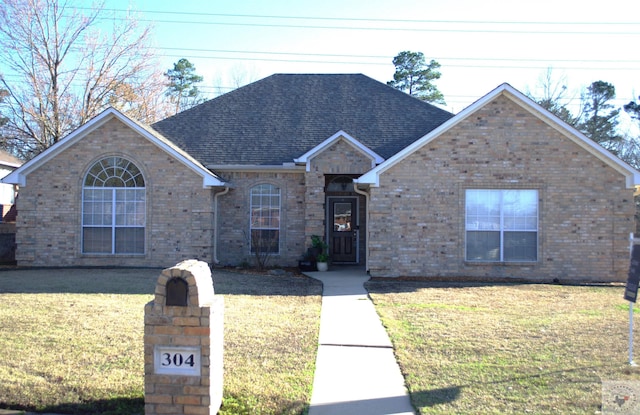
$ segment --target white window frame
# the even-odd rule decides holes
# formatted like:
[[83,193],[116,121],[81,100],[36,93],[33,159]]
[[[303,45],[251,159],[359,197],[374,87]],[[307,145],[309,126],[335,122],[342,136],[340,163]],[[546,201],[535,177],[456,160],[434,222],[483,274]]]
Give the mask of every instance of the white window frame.
[[[256,253],[253,242],[253,231],[276,231],[277,235],[277,239],[276,250],[267,252],[271,255],[280,255],[280,250],[281,234],[280,225],[282,217],[282,210],[281,206],[282,200],[282,192],[281,187],[271,183],[260,183],[251,187],[249,193],[250,204],[249,217],[249,250],[252,255]],[[254,211],[256,209],[260,210],[267,209],[277,209],[277,226],[271,223],[264,226],[256,226]],[[258,193],[254,194],[254,190],[267,185],[272,190],[268,193]],[[262,203],[266,197],[270,202],[273,197],[277,197],[277,205],[269,203],[266,204]],[[260,204],[254,204],[254,196],[260,197]],[[269,214],[269,218],[273,215]]]
[[[86,174],[83,181],[82,202],[82,215],[81,250],[82,254],[95,255],[144,255],[146,251],[146,189],[141,171],[134,163],[123,157],[112,156],[103,158],[92,165]],[[110,230],[111,247],[109,252],[105,251],[92,251],[86,249],[85,231],[91,229],[101,229]],[[142,233],[141,240],[141,250],[127,251],[121,250],[117,243],[117,234],[119,229],[140,229]],[[88,192],[103,192],[103,197],[99,199],[94,199],[94,204],[89,200]],[[101,170],[104,175],[99,178],[91,172],[101,164],[110,166]],[[129,192],[134,194],[133,200],[128,199]],[[109,186],[105,184],[121,184],[121,186]],[[92,180],[93,187],[86,184]],[[85,210],[90,206],[92,207],[91,211]],[[132,172],[127,169],[131,167]]]
[[[468,262],[491,263],[501,262],[510,263],[533,263],[538,262],[539,254],[539,211],[540,207],[539,198],[539,191],[536,189],[466,189],[465,194],[465,260]],[[505,258],[505,234],[516,233],[535,233],[535,259],[530,259],[518,258],[514,259],[510,258]],[[487,233],[494,232],[499,235],[499,250],[493,259],[489,258],[469,258],[469,253],[470,233],[475,232],[483,232]],[[498,210],[497,214],[483,216],[488,219],[483,224],[470,219],[479,217],[469,213],[469,199],[470,192],[487,192],[488,197],[491,193],[498,196]],[[528,214],[507,216],[505,212],[505,196],[507,192],[534,192],[535,202],[535,215]],[[507,224],[509,218],[513,219],[511,224]]]

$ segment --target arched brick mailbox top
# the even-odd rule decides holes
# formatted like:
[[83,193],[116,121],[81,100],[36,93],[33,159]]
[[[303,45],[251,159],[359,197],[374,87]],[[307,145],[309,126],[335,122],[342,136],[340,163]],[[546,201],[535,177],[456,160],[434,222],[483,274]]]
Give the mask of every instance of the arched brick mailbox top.
[[211,307],[214,299],[214,290],[211,272],[207,263],[196,260],[186,260],[170,268],[164,269],[158,278],[155,291],[155,298],[154,303],[157,305],[165,305],[167,301],[167,283],[172,279],[178,278],[184,280],[187,285],[187,306],[204,307]]

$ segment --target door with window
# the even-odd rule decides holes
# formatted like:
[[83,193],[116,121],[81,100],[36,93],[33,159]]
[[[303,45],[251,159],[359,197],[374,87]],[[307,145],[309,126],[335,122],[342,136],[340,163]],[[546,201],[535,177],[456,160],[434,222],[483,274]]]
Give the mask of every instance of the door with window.
[[335,198],[329,197],[328,202],[329,209],[328,216],[329,222],[328,231],[329,251],[332,262],[337,263],[358,263],[358,222],[357,218],[358,206],[358,199],[355,197],[345,197]]

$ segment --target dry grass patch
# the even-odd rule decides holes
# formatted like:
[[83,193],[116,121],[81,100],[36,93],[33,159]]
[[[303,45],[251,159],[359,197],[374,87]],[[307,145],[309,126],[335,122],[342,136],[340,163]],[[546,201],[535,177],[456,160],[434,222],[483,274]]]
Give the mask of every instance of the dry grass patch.
[[[623,299],[623,287],[502,284],[473,284],[372,281],[367,285],[377,309],[391,337],[414,404],[422,414],[449,414],[528,413],[543,414],[572,413],[596,413],[601,408],[601,381],[606,380],[640,380],[640,371],[627,365],[628,341],[628,309]],[[636,334],[635,343],[640,345],[640,336]]]
[[[143,356],[144,305],[151,299],[160,270],[125,270],[50,269],[46,270],[16,270],[0,272],[0,381],[0,408],[8,408],[82,414],[143,414],[144,367]],[[321,285],[317,281],[301,277],[252,275],[213,271],[216,294],[225,297],[225,373],[223,414],[299,414],[305,411],[309,403],[314,369],[321,299]]]
[[[221,414],[299,414],[307,411],[311,396],[319,330],[322,286],[319,281],[303,277],[286,278],[245,276],[237,274],[235,281],[234,295],[225,295],[225,396]],[[246,280],[245,289],[239,289],[240,279]]]

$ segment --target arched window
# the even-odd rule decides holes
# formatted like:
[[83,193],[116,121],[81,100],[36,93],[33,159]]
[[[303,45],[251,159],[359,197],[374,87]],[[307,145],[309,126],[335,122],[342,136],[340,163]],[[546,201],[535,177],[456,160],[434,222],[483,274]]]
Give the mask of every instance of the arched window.
[[280,207],[280,188],[270,184],[260,184],[251,188],[250,195],[250,204],[251,216],[250,221],[251,253],[279,253]]
[[85,177],[83,187],[82,216],[82,253],[111,254],[145,254],[146,193],[144,179],[138,167],[131,162],[121,157],[113,156],[101,159],[92,166]]
[[329,192],[353,192],[354,188],[353,179],[349,177],[345,176],[340,176],[335,178],[328,183],[326,191]]

